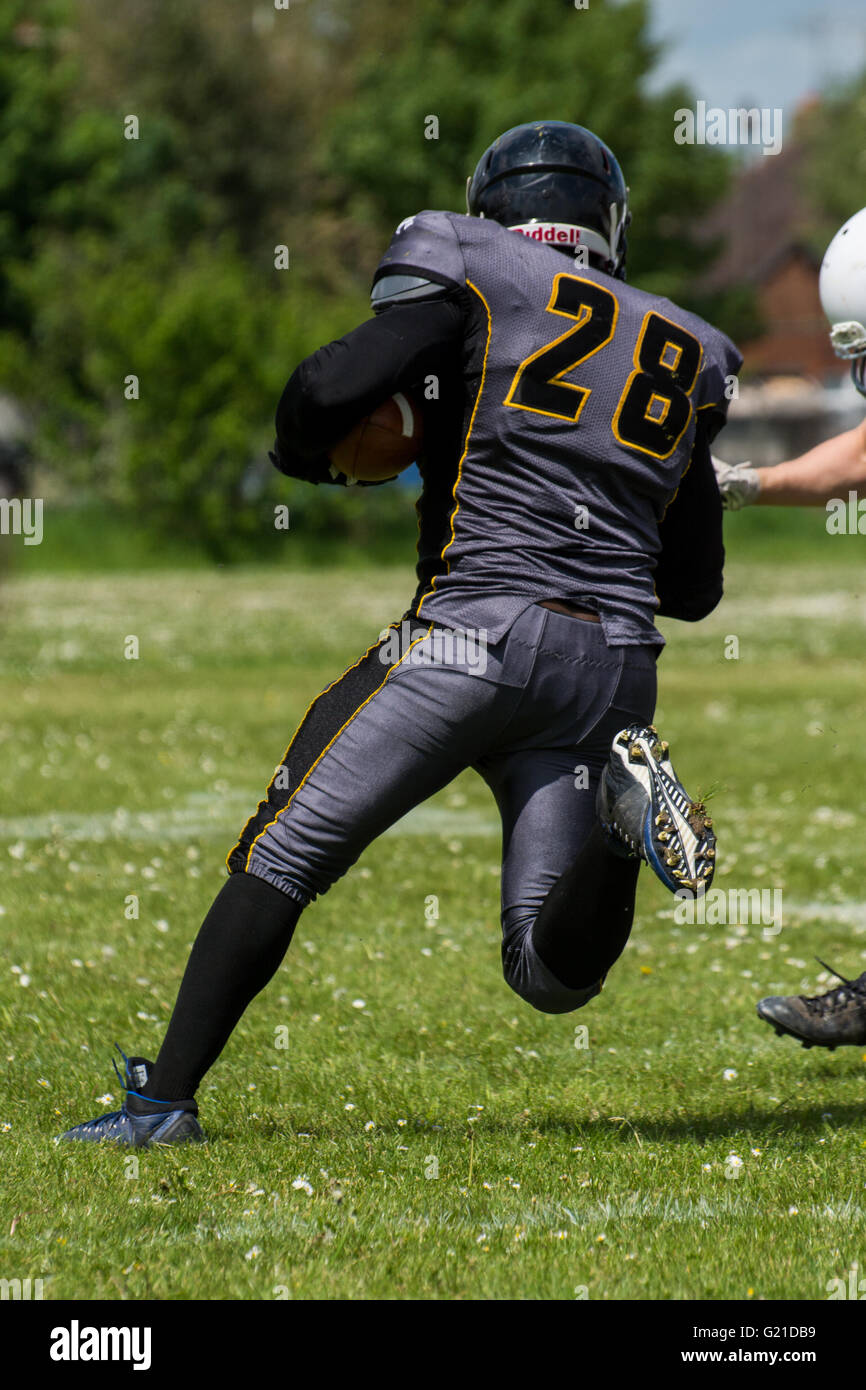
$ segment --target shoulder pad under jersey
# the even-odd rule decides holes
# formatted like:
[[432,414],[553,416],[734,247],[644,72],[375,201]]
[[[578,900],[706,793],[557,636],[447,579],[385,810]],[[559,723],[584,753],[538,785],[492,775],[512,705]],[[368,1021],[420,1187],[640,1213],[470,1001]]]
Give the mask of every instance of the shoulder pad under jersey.
[[411,277],[435,282],[449,288],[465,286],[466,280],[462,249],[450,214],[438,211],[423,211],[400,222],[374,275],[374,288],[383,278],[392,276]]
[[394,274],[386,273],[374,283],[371,295],[371,303],[373,310],[377,312],[391,305],[417,301],[424,301],[441,297],[449,293],[449,288],[445,284],[416,275]]

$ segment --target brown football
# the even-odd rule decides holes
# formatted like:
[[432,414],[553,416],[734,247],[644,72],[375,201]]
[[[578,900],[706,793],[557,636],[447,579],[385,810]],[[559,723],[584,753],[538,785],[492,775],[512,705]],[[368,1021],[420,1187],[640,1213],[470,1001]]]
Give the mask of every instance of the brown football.
[[417,457],[423,437],[423,420],[420,410],[409,395],[396,393],[362,420],[331,450],[330,459],[335,468],[351,479],[363,481],[383,481],[394,477],[411,465]]

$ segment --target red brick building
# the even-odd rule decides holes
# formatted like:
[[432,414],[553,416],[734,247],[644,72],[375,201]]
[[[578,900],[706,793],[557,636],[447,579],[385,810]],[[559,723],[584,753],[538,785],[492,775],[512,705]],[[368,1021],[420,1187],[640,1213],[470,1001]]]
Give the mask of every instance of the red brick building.
[[753,377],[806,376],[825,383],[846,374],[848,367],[833,354],[818,291],[819,258],[810,247],[805,233],[811,219],[803,187],[801,150],[792,145],[777,155],[758,157],[739,174],[722,203],[704,220],[701,231],[709,241],[722,241],[722,250],[703,280],[702,289],[715,290],[746,284],[753,286],[765,331],[755,339],[738,343],[744,353],[744,372]]

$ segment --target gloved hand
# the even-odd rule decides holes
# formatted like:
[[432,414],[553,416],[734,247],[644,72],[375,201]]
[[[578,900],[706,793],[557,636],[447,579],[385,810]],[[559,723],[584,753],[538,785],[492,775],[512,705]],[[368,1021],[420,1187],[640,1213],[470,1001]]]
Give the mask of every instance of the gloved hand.
[[727,510],[737,510],[756,501],[761,487],[759,474],[748,461],[737,464],[728,464],[712,455],[712,462],[722,499],[723,507]]

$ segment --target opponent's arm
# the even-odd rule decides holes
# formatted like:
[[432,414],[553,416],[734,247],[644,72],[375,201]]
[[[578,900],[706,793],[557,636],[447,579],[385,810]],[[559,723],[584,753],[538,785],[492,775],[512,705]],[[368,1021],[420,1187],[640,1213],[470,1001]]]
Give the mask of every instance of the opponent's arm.
[[797,458],[783,462],[775,467],[755,469],[759,479],[759,491],[755,502],[765,505],[822,505],[832,498],[866,485],[866,419],[861,425],[825,441]]
[[819,506],[840,495],[866,486],[866,419],[862,424],[825,441],[800,456],[771,467],[751,468],[749,464],[729,465],[714,457],[713,462],[725,508],[735,510],[748,504]]

